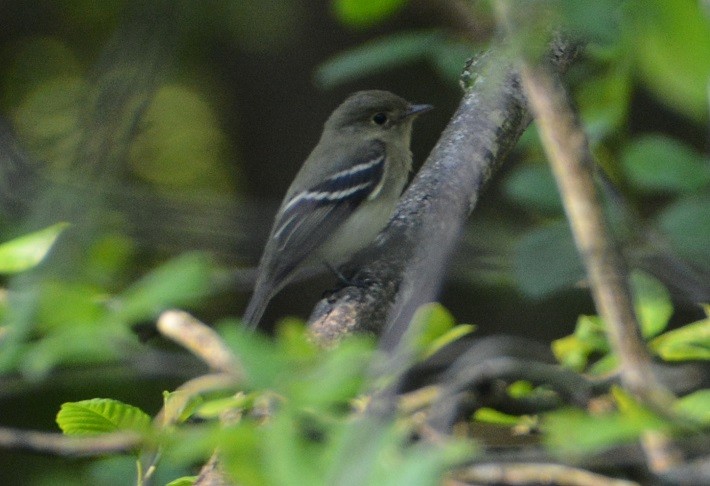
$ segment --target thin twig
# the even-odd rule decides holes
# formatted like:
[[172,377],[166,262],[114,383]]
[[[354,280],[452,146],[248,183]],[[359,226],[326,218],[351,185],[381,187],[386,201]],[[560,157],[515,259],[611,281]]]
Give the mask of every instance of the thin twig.
[[228,477],[221,466],[219,459],[219,454],[215,450],[215,452],[206,464],[201,469],[198,477],[193,486],[232,486],[234,484]]
[[[598,312],[607,324],[606,331],[611,345],[619,359],[621,383],[643,402],[665,414],[669,413],[672,395],[660,382],[652,371],[652,362],[645,346],[634,310],[625,262],[607,227],[592,173],[594,162],[587,138],[572,108],[566,92],[558,76],[544,63],[533,65],[521,56],[521,82],[538,125],[541,139],[558,186],[577,247],[585,266]],[[650,470],[658,472],[676,464],[683,458],[668,441],[655,434],[644,438]],[[502,23],[512,32],[506,12],[506,2],[497,2]]]
[[[153,420],[156,426],[164,429],[180,422],[182,416],[187,408],[197,396],[213,391],[233,388],[237,383],[233,374],[219,373],[200,376],[185,383],[172,392],[169,398]],[[144,482],[140,483],[145,486],[149,485],[153,478],[160,458],[160,447],[151,447],[142,451],[140,462],[141,467],[140,476]]]
[[660,397],[668,397],[652,372],[650,357],[643,342],[633,305],[624,261],[608,230],[591,171],[593,157],[589,149],[586,137],[571,108],[564,89],[557,78],[545,67],[523,63],[521,69],[521,79],[539,127],[540,135],[558,185],[578,249],[586,267],[593,296],[600,314],[605,320],[610,341],[620,360],[622,383],[638,396],[657,403]]
[[88,437],[67,436],[60,433],[34,431],[0,427],[0,447],[10,449],[23,449],[38,453],[44,453],[62,456],[80,456],[84,457],[126,452],[135,449],[142,444],[143,438],[140,434],[126,431],[111,433]]
[[157,322],[157,328],[162,334],[181,345],[210,366],[213,370],[236,375],[236,380],[243,376],[243,372],[236,358],[229,348],[215,331],[186,312],[177,310],[167,310],[160,315]]
[[560,464],[538,463],[491,463],[470,466],[453,474],[450,482],[445,481],[444,485],[475,484],[517,485],[538,484],[576,486],[640,486],[637,482],[611,478],[581,469]]

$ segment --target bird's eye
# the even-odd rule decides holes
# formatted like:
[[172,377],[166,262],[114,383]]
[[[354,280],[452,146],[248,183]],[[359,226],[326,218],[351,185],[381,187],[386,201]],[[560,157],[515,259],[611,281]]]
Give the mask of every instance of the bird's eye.
[[379,125],[383,125],[387,122],[388,118],[386,114],[381,112],[374,115],[373,114],[372,120],[375,124]]

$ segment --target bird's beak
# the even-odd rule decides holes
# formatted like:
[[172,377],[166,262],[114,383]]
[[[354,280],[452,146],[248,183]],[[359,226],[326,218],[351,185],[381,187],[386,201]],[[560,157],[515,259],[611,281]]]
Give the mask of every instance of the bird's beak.
[[403,113],[402,118],[407,118],[427,112],[433,109],[433,105],[425,104],[414,104],[409,106],[405,112]]

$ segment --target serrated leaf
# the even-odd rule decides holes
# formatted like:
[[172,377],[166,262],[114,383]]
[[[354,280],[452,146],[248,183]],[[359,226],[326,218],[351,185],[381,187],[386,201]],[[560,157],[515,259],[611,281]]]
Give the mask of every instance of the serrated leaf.
[[39,264],[45,257],[62,231],[70,225],[62,222],[32,233],[19,237],[7,242],[0,244],[0,272],[5,274],[22,272],[31,268]]
[[69,402],[62,404],[56,418],[57,423],[63,432],[68,435],[94,435],[122,431],[137,431],[144,432],[149,430],[151,425],[151,417],[137,407],[123,403],[119,401],[110,399],[92,399],[78,402]]

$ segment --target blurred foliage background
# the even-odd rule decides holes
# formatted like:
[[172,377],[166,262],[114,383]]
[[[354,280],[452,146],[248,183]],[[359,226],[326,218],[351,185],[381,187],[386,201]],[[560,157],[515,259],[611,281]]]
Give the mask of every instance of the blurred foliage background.
[[[367,0],[241,0],[169,1],[7,0],[0,3],[0,240],[5,241],[67,221],[46,260],[31,270],[6,269],[0,311],[0,414],[2,425],[55,430],[54,416],[61,401],[111,395],[153,412],[161,406],[160,392],[199,372],[201,364],[156,337],[151,322],[161,309],[181,305],[209,322],[240,315],[249,293],[244,270],[256,263],[278,201],[318,137],[327,114],[353,90],[374,88],[391,90],[412,101],[435,104],[436,110],[418,121],[414,137],[415,164],[421,165],[461,98],[457,79],[466,59],[484,51],[496,32],[491,5],[486,1]],[[540,0],[535,8],[589,42],[582,58],[566,76],[596,154],[610,220],[631,266],[652,274],[671,291],[675,309],[670,325],[701,318],[699,303],[710,301],[710,167],[708,135],[710,60],[710,4],[694,0],[605,0],[596,2]],[[459,321],[476,323],[479,334],[513,333],[549,340],[571,333],[578,315],[594,313],[556,191],[533,127],[486,191],[467,228],[440,299]],[[89,468],[77,475],[76,463],[0,450],[0,476],[5,484],[81,484],[83,480],[116,485]],[[313,304],[334,281],[329,275],[287,288],[273,301],[265,318],[269,323],[285,315],[307,316]]]

